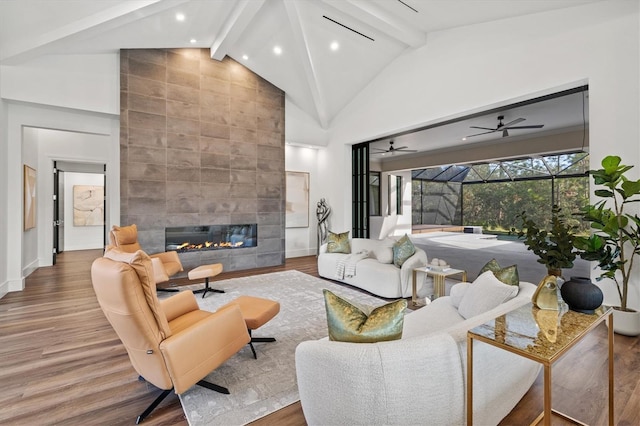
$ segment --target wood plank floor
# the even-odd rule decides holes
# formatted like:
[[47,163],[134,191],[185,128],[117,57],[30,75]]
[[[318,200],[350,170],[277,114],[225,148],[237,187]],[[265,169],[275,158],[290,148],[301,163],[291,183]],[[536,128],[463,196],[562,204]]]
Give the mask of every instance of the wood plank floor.
[[[100,310],[91,286],[89,273],[91,261],[102,254],[100,250],[61,253],[57,266],[41,268],[27,278],[25,291],[7,294],[0,302],[0,424],[23,425],[105,425],[132,424],[136,418],[156,397],[158,390],[143,382],[139,382],[123,347]],[[606,329],[602,325],[554,366],[554,407],[591,425],[607,424],[606,351]],[[640,425],[640,346],[637,339],[616,335],[615,361],[616,367],[616,425]],[[530,391],[502,423],[506,425],[529,424],[542,409],[542,381],[540,377]],[[178,397],[171,394],[144,423],[151,425],[187,425]],[[294,269],[317,276],[316,257],[310,256],[288,260],[283,266],[246,271],[226,272],[215,278],[224,279]],[[258,421],[254,425],[305,425],[300,405],[296,403]],[[429,423],[426,419],[407,419],[407,423]]]

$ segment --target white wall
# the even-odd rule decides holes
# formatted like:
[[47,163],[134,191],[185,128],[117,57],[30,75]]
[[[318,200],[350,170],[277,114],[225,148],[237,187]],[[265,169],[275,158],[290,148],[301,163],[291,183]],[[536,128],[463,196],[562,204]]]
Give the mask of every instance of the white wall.
[[[6,138],[7,116],[6,103],[0,98],[0,259],[7,259],[7,230],[8,224],[7,219],[8,215],[7,182],[8,154],[8,143]],[[5,261],[0,261],[0,298],[4,296],[8,291],[9,285],[7,277],[7,265]],[[0,87],[2,79],[2,73],[0,70]]]
[[411,171],[404,171],[400,172],[394,172],[393,175],[402,177],[402,214],[397,215],[397,220],[392,235],[399,236],[406,234],[411,234],[412,218],[412,194]]
[[103,225],[93,226],[74,226],[73,191],[75,185],[88,185],[103,186],[104,182],[104,174],[86,173],[64,172],[64,224],[64,251],[95,249],[103,248],[104,242],[104,229]]
[[[381,173],[380,199],[381,201],[381,216],[371,217],[370,222],[370,238],[383,239],[388,236],[401,236],[405,234],[411,234],[411,224],[412,219],[411,208],[412,208],[411,201],[412,194],[411,185],[411,171],[398,171],[393,173],[385,172]],[[402,214],[397,214],[396,198],[395,191],[395,179],[396,175],[402,177],[403,186],[401,190],[403,207]],[[390,191],[389,182],[390,175],[392,178],[392,186]]]
[[[38,248],[39,266],[48,266],[52,264],[53,231],[51,226],[53,219],[53,160],[62,160],[87,163],[107,164],[107,191],[108,208],[119,218],[119,157],[118,152],[113,152],[115,148],[119,148],[119,132],[108,134],[95,134],[45,129],[38,128],[39,167],[43,172],[39,181],[38,188],[41,194],[37,197],[41,207],[38,221],[41,231],[38,232]],[[118,211],[113,210],[116,202],[118,206]],[[117,198],[114,198],[115,189],[117,189]],[[113,166],[117,167],[117,174],[112,175],[116,173]],[[117,141],[114,146],[114,137]]]
[[[285,257],[288,258],[304,256],[316,254],[317,240],[317,218],[315,214],[317,203],[324,196],[321,190],[323,177],[319,173],[317,166],[317,161],[318,153],[321,149],[300,147],[296,146],[286,145],[285,150],[285,167],[286,171],[306,172],[310,174],[309,213],[309,227],[305,228],[285,228]],[[326,200],[330,207],[330,200]],[[328,220],[331,221],[331,215]]]
[[[36,191],[36,227],[28,230],[24,230],[24,207],[21,203],[21,219],[22,241],[23,245],[22,250],[22,267],[24,276],[28,276],[32,272],[38,267],[38,236],[40,225],[38,221],[42,216],[41,192],[42,170],[39,170],[37,133],[34,129],[23,128],[22,141],[22,159],[23,165],[27,165],[36,170],[36,180],[37,184]],[[24,174],[22,174],[20,182],[20,189],[24,188]],[[11,240],[8,244],[12,245]]]
[[327,146],[329,138],[329,132],[325,129],[321,128],[319,124],[297,106],[285,97],[285,132],[287,142],[300,145],[303,144],[319,146]]
[[22,209],[7,208],[7,237],[4,243],[7,247],[7,255],[5,259],[7,271],[8,291],[18,291],[24,289],[24,277],[30,273],[30,265],[47,266],[52,264],[53,233],[51,224],[53,219],[53,160],[66,160],[88,163],[107,164],[107,197],[108,201],[107,226],[111,227],[111,217],[119,218],[120,207],[119,166],[119,121],[117,117],[89,112],[17,102],[8,102],[7,135],[8,144],[7,155],[7,202],[9,206],[22,206],[22,148],[23,144],[31,151],[25,155],[33,155],[32,151],[37,145],[38,170],[37,201],[37,255],[33,254],[31,236],[24,238],[22,228]]
[[0,82],[2,97],[6,99],[18,100],[46,105],[52,105],[76,109],[119,115],[120,106],[119,91],[119,53],[113,53],[109,54],[81,55],[47,55],[18,66],[1,65],[3,78]]
[[[439,121],[444,117],[462,115],[466,112],[499,105],[585,83],[589,83],[590,129],[590,148],[592,167],[597,167],[604,156],[616,153],[628,164],[635,164],[634,177],[640,172],[639,91],[639,29],[638,1],[606,1],[568,9],[449,30],[431,34],[425,46],[408,52],[388,67],[336,117],[332,124],[329,155],[320,159],[319,168],[332,167],[336,172],[327,178],[327,189],[334,202],[334,208],[345,213],[333,219],[350,222],[350,190],[340,183],[350,179],[349,156],[342,154],[344,144],[359,142],[401,130]],[[631,306],[640,307],[639,277],[636,272]],[[617,303],[617,296],[612,285],[603,285],[606,303]]]
[[351,146],[338,141],[334,141],[325,149],[319,150],[317,168],[322,171],[322,185],[323,197],[330,201],[330,205],[332,209],[331,222],[331,230],[335,232],[342,232],[351,231],[352,227],[351,199],[351,184],[352,180],[351,159],[352,150]]
[[[52,213],[52,159],[73,159],[84,162],[95,162],[107,164],[108,189],[107,197],[111,201],[107,213],[108,225],[113,217],[119,220],[120,203],[119,186],[119,54],[113,53],[101,55],[50,55],[16,66],[0,65],[0,92],[3,108],[2,115],[7,117],[0,129],[2,184],[3,215],[0,230],[2,250],[0,274],[0,298],[7,291],[16,291],[24,289],[24,277],[30,273],[34,265],[42,266],[51,265],[52,233],[51,229]],[[105,138],[98,146],[77,150],[78,146],[59,144],[60,150],[45,160],[41,157],[38,146],[38,177],[37,254],[33,251],[33,235],[23,236],[22,227],[22,208],[15,208],[22,205],[22,127],[65,130],[100,135]]]

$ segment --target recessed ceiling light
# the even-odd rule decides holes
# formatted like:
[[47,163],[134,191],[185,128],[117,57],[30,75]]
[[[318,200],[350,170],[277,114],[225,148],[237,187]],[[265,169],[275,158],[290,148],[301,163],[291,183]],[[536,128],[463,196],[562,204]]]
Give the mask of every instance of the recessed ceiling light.
[[190,43],[194,44],[195,42],[196,44],[197,40],[193,38],[191,40],[190,38]]
[[332,41],[330,45],[331,50],[336,51],[339,49],[339,43],[336,41]]
[[182,13],[177,13],[176,16],[176,20],[180,21],[184,21],[185,19],[185,15]]
[[245,55],[242,55],[243,60],[248,60],[248,55],[244,54]]
[[465,141],[468,139],[465,137],[463,137],[462,140]]
[[273,48],[273,52],[277,55],[283,54],[282,53],[282,48],[280,46],[276,46]]

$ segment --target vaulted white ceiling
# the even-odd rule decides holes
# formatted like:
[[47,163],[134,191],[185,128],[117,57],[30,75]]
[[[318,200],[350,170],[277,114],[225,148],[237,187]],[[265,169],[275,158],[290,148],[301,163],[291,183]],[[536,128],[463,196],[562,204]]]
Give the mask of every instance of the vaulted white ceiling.
[[[0,63],[4,65],[21,64],[42,55],[57,54],[87,54],[115,52],[122,48],[210,48],[212,58],[220,60],[226,55],[243,64],[286,92],[287,99],[314,119],[323,128],[329,128],[333,118],[387,66],[406,51],[428,43],[430,33],[456,27],[580,5],[594,0],[277,0],[0,0]],[[184,21],[176,20],[177,14],[184,14]],[[274,46],[280,46],[280,55],[274,53]],[[338,49],[331,49],[332,43],[338,43]]]

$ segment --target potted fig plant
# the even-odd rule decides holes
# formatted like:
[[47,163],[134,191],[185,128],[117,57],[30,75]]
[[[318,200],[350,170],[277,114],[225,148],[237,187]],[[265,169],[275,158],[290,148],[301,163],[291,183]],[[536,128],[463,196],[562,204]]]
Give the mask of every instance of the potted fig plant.
[[579,291],[573,291],[574,285],[583,282],[580,277],[572,277],[567,283],[562,275],[562,269],[573,268],[578,252],[575,248],[574,243],[578,227],[571,222],[558,206],[554,205],[552,209],[552,216],[547,229],[538,225],[523,212],[517,216],[521,221],[521,230],[517,232],[518,237],[524,240],[524,245],[538,256],[538,262],[547,266],[547,275],[541,280],[532,298],[533,304],[542,309],[558,310],[558,286],[563,284],[562,296],[570,309],[585,313],[593,313],[594,309],[601,305],[603,298],[602,291],[587,279],[588,285],[580,286]]
[[598,281],[606,278],[614,281],[620,301],[620,307],[614,307],[614,329],[617,333],[633,336],[640,335],[640,313],[628,306],[629,286],[634,266],[635,256],[640,253],[640,219],[636,213],[632,214],[626,210],[630,203],[640,202],[640,180],[631,180],[625,175],[633,166],[621,165],[621,158],[617,156],[607,156],[601,161],[602,169],[588,171],[596,185],[604,188],[596,189],[594,194],[602,200],[586,206],[582,210],[582,218],[589,222],[594,232],[588,237],[576,237],[574,244],[583,259],[596,262],[601,272]]
[[533,251],[538,257],[537,262],[546,266],[549,275],[560,277],[562,276],[562,269],[574,267],[573,261],[577,258],[577,252],[574,248],[574,242],[577,226],[570,224],[566,217],[562,212],[560,207],[555,204],[552,208],[552,216],[549,226],[549,230],[537,224],[523,212],[517,216],[521,222],[521,230],[517,231],[513,230],[519,238],[524,239],[524,243],[528,250]]

